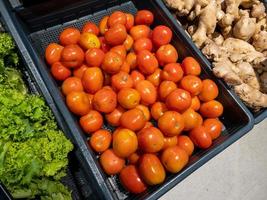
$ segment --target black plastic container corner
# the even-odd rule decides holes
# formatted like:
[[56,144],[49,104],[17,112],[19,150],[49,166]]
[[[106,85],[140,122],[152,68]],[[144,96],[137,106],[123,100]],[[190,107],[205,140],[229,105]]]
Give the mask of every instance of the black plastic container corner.
[[[203,55],[201,51],[192,41],[192,40],[189,35],[186,34],[185,31],[181,25],[176,22],[178,29],[180,29],[180,33],[183,33],[184,37],[184,38],[187,42],[187,43],[199,56],[206,64],[206,66],[210,68],[211,70],[212,66],[211,63],[204,54]],[[255,112],[251,110],[248,111],[251,112],[254,118],[254,123],[256,124],[262,121],[266,118],[267,118],[267,109],[262,109],[259,111]],[[158,0],[159,5],[170,18],[172,21],[176,21],[175,17],[173,16],[165,5],[162,1],[163,0]],[[230,91],[240,103],[241,104],[243,104],[239,97],[237,96],[233,90],[230,90]],[[263,3],[265,4],[266,10],[267,8],[267,0],[263,0]],[[223,80],[222,83],[227,87],[228,87],[227,82],[226,84]],[[244,105],[243,106],[244,108]]]
[[[80,1],[57,11],[54,10],[45,14],[41,14],[33,9],[25,9],[21,7],[12,10],[9,4],[0,0],[0,10],[25,59],[31,67],[31,71],[37,69],[40,73],[45,84],[48,90],[60,111],[67,126],[71,131],[72,137],[76,145],[80,150],[79,160],[82,161],[82,166],[86,170],[90,183],[99,199],[156,199],[165,193],[209,160],[222,151],[252,129],[254,122],[253,116],[241,102],[213,75],[206,61],[195,48],[192,48],[192,43],[187,38],[185,33],[166,9],[162,6],[162,2],[157,0],[152,0],[142,1],[138,0],[130,1],[125,0],[117,1],[111,0],[109,1]],[[197,150],[191,158],[187,166],[179,174],[169,174],[163,184],[157,186],[151,187],[145,192],[139,195],[132,195],[123,190],[116,177],[109,177],[104,174],[97,160],[97,157],[88,146],[85,135],[78,126],[77,118],[70,113],[65,104],[57,84],[50,75],[49,69],[44,60],[44,51],[46,46],[51,42],[57,42],[58,35],[65,27],[72,26],[79,28],[88,20],[98,23],[101,18],[115,10],[120,10],[132,13],[136,13],[137,9],[149,9],[155,14],[155,25],[164,24],[170,27],[173,31],[173,37],[172,44],[176,47],[181,58],[188,56],[194,56],[200,63],[203,68],[202,78],[209,78],[214,80],[218,85],[220,92],[218,99],[224,106],[225,111],[221,119],[225,126],[225,129],[220,137],[214,141],[213,145],[208,150]]]

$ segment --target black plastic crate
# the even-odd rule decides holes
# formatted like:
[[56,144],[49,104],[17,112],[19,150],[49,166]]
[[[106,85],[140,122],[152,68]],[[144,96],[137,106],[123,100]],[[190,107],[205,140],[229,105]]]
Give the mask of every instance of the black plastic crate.
[[[62,115],[67,126],[71,131],[72,136],[76,145],[80,150],[79,160],[82,161],[83,168],[87,171],[87,177],[96,195],[101,199],[156,199],[165,193],[213,157],[226,148],[252,129],[254,122],[253,116],[247,109],[225,85],[212,74],[207,62],[195,48],[192,48],[193,44],[187,37],[185,33],[166,9],[162,9],[162,2],[158,0],[137,1],[139,0],[129,1],[126,0],[116,1],[87,1],[75,6],[62,9],[57,12],[49,12],[45,15],[37,15],[31,21],[28,12],[17,10],[11,10],[9,5],[0,1],[0,9],[6,22],[15,38],[25,58],[29,64],[39,71],[46,86]],[[144,193],[137,195],[132,195],[123,190],[115,175],[111,177],[104,174],[98,162],[96,155],[87,144],[87,140],[86,136],[81,130],[77,122],[77,118],[71,114],[66,106],[57,84],[50,75],[49,69],[45,62],[44,57],[45,48],[51,41],[56,42],[59,34],[65,27],[73,26],[79,28],[88,20],[98,23],[102,17],[111,13],[115,10],[120,10],[128,12],[135,13],[138,9],[149,9],[154,13],[155,19],[155,25],[164,24],[170,27],[173,31],[173,37],[172,44],[177,48],[180,59],[189,55],[195,57],[200,63],[202,67],[202,77],[212,79],[217,83],[220,90],[218,99],[224,106],[225,111],[221,119],[225,127],[221,136],[215,140],[213,144],[209,149],[196,151],[185,168],[177,174],[169,174],[163,184],[151,187]]]

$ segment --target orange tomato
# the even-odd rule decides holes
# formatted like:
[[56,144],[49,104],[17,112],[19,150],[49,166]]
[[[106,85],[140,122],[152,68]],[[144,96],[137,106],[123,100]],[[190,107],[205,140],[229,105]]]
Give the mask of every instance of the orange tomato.
[[144,126],[146,122],[146,121],[145,117],[143,113],[140,109],[135,108],[130,110],[129,110],[123,113],[120,119],[121,126],[131,130],[134,131],[136,131],[141,130]]
[[189,108],[191,104],[191,98],[190,93],[185,90],[179,88],[177,89],[176,89],[169,94],[166,99],[166,102],[165,102],[168,109],[178,111],[178,112],[182,112]]
[[140,81],[145,80],[145,79],[144,75],[139,72],[140,71],[134,70],[133,70],[130,75],[131,75],[133,82],[134,86],[136,86]]
[[161,73],[162,80],[166,80],[175,82],[176,83],[180,81],[183,77],[183,71],[179,63],[170,63],[166,65],[165,65]]
[[108,25],[107,24],[109,17],[110,16],[106,16],[102,18],[99,24],[99,28],[101,35],[104,35],[105,33],[108,29]]
[[88,32],[86,33],[92,33],[96,35],[97,37],[99,34],[99,29],[94,23],[90,22],[86,22],[83,27],[82,29],[82,33]]
[[191,156],[194,150],[194,145],[191,139],[187,136],[183,135],[179,135],[177,139],[178,140],[177,145],[184,150],[185,150],[189,157],[190,156]]
[[127,18],[126,17],[125,13],[124,13],[120,11],[116,11],[112,13],[108,19],[108,21],[107,22],[109,27],[111,27],[117,24],[120,24],[125,25],[126,23]]
[[197,76],[200,75],[201,71],[201,68],[198,62],[192,57],[186,57],[182,62],[182,68],[186,76],[187,75],[193,75]]
[[177,85],[172,81],[162,81],[159,86],[158,90],[160,99],[163,101],[165,101],[168,95],[172,92],[177,89]]
[[88,70],[88,66],[84,64],[80,66],[80,67],[73,70],[73,75],[76,77],[81,79],[83,75],[86,70],[87,68]]
[[163,45],[157,50],[156,55],[157,58],[160,65],[163,66],[169,63],[176,63],[176,62],[178,59],[178,54],[175,48],[170,44],[166,44],[168,45]]
[[134,25],[134,16],[133,15],[129,13],[125,13],[126,17],[126,22],[125,26],[128,32]]
[[123,168],[125,164],[125,160],[117,156],[112,149],[107,149],[107,150],[103,152],[100,156],[100,163],[102,167],[106,174],[111,175],[118,174]]
[[192,97],[192,100],[190,108],[191,108],[196,111],[198,111],[200,108],[200,101],[198,97],[197,96],[193,96],[195,97]]
[[188,76],[184,76],[180,82],[180,87],[185,90],[189,92],[190,92],[191,95],[194,96],[198,95],[202,90],[202,83],[201,79],[196,76],[192,75],[186,75]]
[[111,113],[106,114],[105,117],[108,123],[109,124],[113,126],[119,126],[120,124],[120,119],[122,115],[125,111],[125,109],[120,106],[118,106],[118,107],[114,109]]
[[137,26],[133,26],[130,30],[130,34],[134,40],[136,40],[140,38],[148,38],[150,34],[150,30],[151,31],[149,27],[145,25],[135,25]]
[[[145,126],[144,125],[143,129],[155,126],[149,121],[146,121]],[[141,128],[141,130],[142,130],[142,129]]]
[[124,88],[120,90],[118,94],[118,101],[119,103],[123,108],[130,109],[134,108],[139,104],[141,97],[138,91],[132,88]]
[[144,75],[149,75],[155,72],[155,71],[158,67],[158,62],[156,58],[152,53],[147,50],[141,50],[137,55],[137,65],[141,73],[146,74]]
[[212,139],[210,135],[203,126],[199,126],[197,127],[196,127],[189,132],[189,136],[190,138],[196,146],[202,149],[204,149],[209,148],[212,144]]
[[152,49],[152,43],[150,39],[148,38],[138,38],[138,39],[134,41],[133,48],[136,53],[141,52],[139,51],[146,50],[151,51]]
[[138,146],[138,142],[136,134],[132,131],[128,129],[120,129],[120,130],[113,134],[113,149],[116,155],[120,157],[125,158],[129,156],[136,151]]
[[132,48],[134,42],[132,37],[129,35],[128,34],[123,44],[127,52],[128,51]]
[[129,164],[137,164],[138,161],[140,157],[140,155],[135,152],[136,153],[131,154],[127,159]]
[[83,130],[88,134],[90,134],[98,130],[102,127],[103,123],[103,118],[101,114],[98,111],[92,110],[88,112],[89,113],[85,115],[80,118],[79,122]]
[[161,79],[161,71],[163,71],[159,68],[157,69],[156,69],[154,73],[148,76],[147,76],[146,80],[150,81],[155,87],[158,87],[160,83]]
[[93,94],[102,88],[103,84],[103,80],[104,78],[101,69],[97,67],[91,67],[87,69],[86,70],[83,75],[82,79],[82,83],[85,90],[86,91]]
[[191,108],[187,109],[184,113],[183,111],[182,116],[184,120],[184,130],[187,131],[191,130],[196,127],[201,125],[203,121],[201,115],[200,117],[199,113],[196,112],[192,109]]
[[117,73],[119,72],[121,67],[123,63],[123,61],[122,57],[118,54],[114,52],[110,52],[112,51],[109,52],[105,54],[103,62],[101,67],[102,67],[103,70],[108,73],[113,74]]
[[67,95],[66,100],[67,105],[71,112],[75,113],[73,114],[79,115],[81,116],[86,114],[91,110],[91,106],[88,98],[85,92],[77,92],[73,91]]
[[55,63],[56,62],[60,61],[62,51],[64,47],[56,43],[51,43],[46,47],[45,54],[45,58],[48,64],[51,65]]
[[144,105],[140,104],[138,105],[134,108],[140,109],[143,113],[147,122],[148,121],[150,120],[150,112],[148,107]]
[[104,113],[109,113],[113,111],[117,106],[117,96],[115,92],[111,89],[107,88],[103,88],[99,90],[95,93],[93,100],[93,107],[98,111]]
[[79,92],[83,91],[83,88],[82,83],[80,78],[74,77],[70,77],[66,79],[65,79],[62,85],[62,91],[65,96],[74,91]]
[[118,45],[113,47],[109,50],[112,52],[114,52],[121,56],[121,57],[124,61],[126,58],[126,53],[127,55],[126,50],[124,46],[125,45]]
[[128,75],[130,71],[130,66],[125,60],[122,65],[120,70],[127,73]]
[[126,61],[130,66],[131,69],[135,69],[137,65],[137,57],[135,53],[133,52],[129,52],[126,57]]
[[139,170],[138,170],[142,179],[149,185],[156,185],[161,183],[165,180],[166,174],[164,168],[161,163],[157,156],[153,154],[143,154],[143,155],[140,159]]
[[86,50],[92,48],[100,48],[101,43],[100,42],[100,41],[96,35],[92,33],[84,32],[86,33],[82,33],[79,40],[79,43],[82,48]]
[[77,45],[76,44],[72,44],[64,47],[61,53],[61,61],[63,65],[69,68],[75,68],[81,66],[84,60],[84,53],[82,49]]
[[97,48],[91,48],[87,50],[85,54],[85,60],[88,66],[91,67],[100,67],[103,61],[105,54],[101,49]]
[[94,95],[87,93],[87,95],[89,102],[90,106],[93,107],[93,99]]
[[165,104],[161,102],[157,102],[153,104],[151,108],[151,114],[153,118],[153,119],[158,120],[164,113],[165,112],[168,110]]
[[202,81],[202,89],[198,97],[199,97],[200,100],[205,102],[210,101],[214,99],[218,96],[219,93],[218,88],[215,82],[209,79],[206,79]]
[[173,111],[166,111],[158,120],[158,126],[159,128],[165,136],[170,137],[178,135],[183,131],[184,127],[184,120],[182,116],[182,115],[177,112]]
[[161,156],[161,161],[163,164],[166,170],[172,173],[177,173],[183,169],[188,162],[189,158],[188,154],[181,148],[178,146],[171,146],[173,147],[168,147],[168,148],[164,150]]
[[71,76],[71,72],[69,68],[67,68],[60,62],[55,62],[51,67],[51,73],[56,80],[58,80],[62,81]]
[[210,135],[212,139],[213,140],[219,137],[222,131],[222,123],[217,119],[213,118],[209,118],[205,120],[204,121],[203,125],[206,130]]
[[121,24],[115,24],[115,25],[106,31],[104,35],[106,42],[110,45],[114,46],[123,44],[125,40],[127,37],[127,32],[125,26]]
[[203,117],[212,118],[216,118],[222,115],[223,111],[223,107],[221,103],[215,100],[210,100],[212,101],[204,102],[200,107],[200,112]]
[[116,90],[121,90],[123,88],[129,88],[133,87],[133,81],[131,77],[128,73],[121,71],[120,72],[116,74],[111,77],[111,83],[112,87]]
[[157,96],[157,92],[155,86],[150,82],[146,80],[142,80],[138,82],[135,87],[138,92],[139,92],[141,96],[141,100],[142,104],[146,105],[150,105],[156,102]]
[[80,38],[80,31],[76,28],[72,27],[64,29],[60,34],[59,37],[60,44],[66,46],[66,45],[77,44]]
[[160,26],[157,26],[153,29],[152,34],[152,40],[153,44],[154,44],[158,47],[163,46],[161,45],[165,45],[169,43],[170,43],[170,42],[172,38],[172,32],[170,28],[166,26],[162,25],[158,25]]
[[138,142],[138,146],[143,152],[150,153],[154,153],[158,152],[163,148],[164,142],[164,137],[161,131],[158,129],[154,127],[148,127],[150,128],[143,129],[137,134]]
[[99,152],[103,152],[109,148],[111,143],[112,137],[111,133],[107,130],[101,129],[92,134],[91,138],[89,139],[89,143],[91,147],[92,147],[94,151]]
[[164,137],[164,144],[162,149],[165,149],[169,147],[176,146],[177,144],[177,140],[178,142],[177,136],[172,136],[174,137]]
[[154,20],[154,16],[152,12],[148,10],[139,10],[136,15],[135,18],[135,24],[138,25],[142,24],[150,26],[153,22]]

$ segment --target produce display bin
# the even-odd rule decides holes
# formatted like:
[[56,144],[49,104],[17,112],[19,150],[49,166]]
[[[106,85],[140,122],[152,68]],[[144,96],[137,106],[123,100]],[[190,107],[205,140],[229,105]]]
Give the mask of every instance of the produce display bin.
[[[184,39],[186,40],[188,45],[195,51],[203,62],[205,62],[207,67],[208,67],[211,69],[212,69],[212,65],[210,61],[207,58],[201,51],[193,42],[190,36],[186,33],[184,29],[180,24],[176,22],[176,24],[177,28],[181,31],[179,32],[184,35]],[[267,116],[267,109],[262,109],[256,112],[255,112],[249,108],[248,108],[252,114],[254,118],[254,123],[256,124],[260,122],[266,118]],[[163,11],[169,16],[171,21],[175,22],[176,20],[164,3],[160,0],[158,0],[159,4]],[[266,10],[267,8],[267,0],[263,0],[263,3],[265,4]],[[229,88],[228,84],[226,82],[222,81],[222,82],[225,86]],[[230,89],[230,91],[234,96],[235,94],[235,92],[234,91]],[[239,99],[239,97],[235,97],[238,99]],[[242,102],[240,99],[239,102]]]
[[[123,0],[117,1],[113,0],[105,1],[83,1],[81,0],[71,4],[70,6],[64,5],[56,10],[52,9],[48,9],[44,12],[41,5],[25,8],[21,6],[17,8],[11,8],[10,4],[6,1],[0,1],[0,9],[3,19],[8,27],[16,42],[25,60],[30,67],[29,70],[33,72],[37,70],[40,74],[49,96],[51,96],[61,114],[64,125],[70,132],[70,136],[80,154],[77,157],[86,173],[86,177],[94,193],[98,199],[156,199],[165,193],[205,163],[251,130],[254,124],[254,119],[252,115],[239,99],[219,80],[213,75],[208,62],[194,46],[185,33],[168,11],[159,0],[153,0],[141,1],[137,0],[131,1]],[[150,187],[144,193],[137,195],[133,195],[125,191],[119,182],[117,176],[107,176],[101,168],[98,161],[98,157],[87,144],[87,140],[86,136],[80,128],[78,124],[78,118],[71,114],[67,107],[63,96],[60,91],[59,86],[49,72],[49,68],[44,59],[44,52],[47,45],[51,42],[57,42],[59,34],[64,28],[72,26],[81,28],[85,22],[90,21],[98,23],[103,16],[110,14],[117,9],[134,14],[138,9],[146,9],[150,10],[154,13],[155,21],[154,25],[164,24],[170,27],[173,32],[172,44],[177,48],[179,56],[179,61],[186,56],[192,56],[196,58],[202,67],[202,78],[209,78],[215,81],[219,88],[219,93],[218,100],[224,105],[224,114],[220,118],[225,127],[221,136],[214,141],[212,146],[205,150],[196,150],[186,167],[177,174],[168,174],[164,183],[156,186]]]

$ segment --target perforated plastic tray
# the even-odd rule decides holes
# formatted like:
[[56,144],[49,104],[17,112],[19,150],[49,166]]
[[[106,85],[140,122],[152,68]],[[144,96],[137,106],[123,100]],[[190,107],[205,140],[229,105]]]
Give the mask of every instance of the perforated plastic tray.
[[[35,25],[32,19],[28,21],[29,17],[22,17],[15,11],[10,10],[8,6],[0,1],[0,11],[5,12],[4,18],[8,25],[12,27],[11,32],[15,37],[16,41],[20,44],[20,48],[25,58],[29,64],[35,66],[40,73],[48,90],[60,111],[67,126],[71,131],[73,140],[80,151],[79,160],[87,173],[87,178],[92,186],[93,192],[97,195],[99,199],[156,199],[178,183],[202,165],[241,137],[251,129],[254,123],[252,115],[242,103],[219,81],[214,77],[206,62],[192,46],[192,43],[187,39],[184,31],[179,27],[174,19],[166,11],[162,9],[161,2],[157,0],[140,1],[136,0],[132,1],[123,0],[121,1],[88,1],[84,4],[69,8],[67,12],[63,10],[45,15],[34,19]],[[115,10],[120,10],[128,12],[135,13],[139,9],[149,9],[154,13],[155,19],[155,25],[164,24],[170,27],[173,32],[173,38],[172,43],[177,49],[180,57],[178,61],[187,56],[193,56],[198,60],[202,67],[202,78],[212,78],[218,85],[220,91],[218,99],[223,105],[225,110],[221,119],[225,127],[222,134],[213,144],[208,150],[197,150],[191,158],[187,166],[179,174],[169,174],[163,184],[151,187],[145,192],[139,195],[131,195],[124,190],[115,176],[110,177],[104,174],[97,160],[98,156],[90,148],[87,144],[87,140],[86,136],[81,130],[77,122],[77,118],[70,113],[65,104],[64,98],[59,89],[56,81],[54,81],[50,74],[49,69],[44,60],[44,51],[46,46],[51,42],[56,42],[59,34],[65,27],[72,26],[79,28],[88,20],[98,23],[101,18]]]

